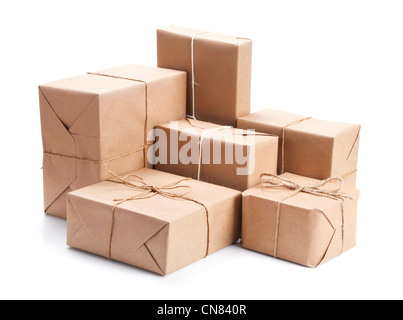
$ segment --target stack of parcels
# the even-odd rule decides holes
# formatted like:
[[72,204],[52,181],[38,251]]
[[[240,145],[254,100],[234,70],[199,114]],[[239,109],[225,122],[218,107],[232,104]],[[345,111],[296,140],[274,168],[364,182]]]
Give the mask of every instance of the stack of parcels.
[[[355,187],[360,127],[321,121],[290,114],[268,110],[250,115],[252,40],[225,36],[193,29],[172,26],[157,31],[158,68],[130,65],[86,74],[39,87],[44,157],[44,181],[45,213],[67,219],[69,246],[161,274],[166,275],[238,241],[241,233],[243,247],[309,266],[315,267],[355,245],[355,235],[358,193]],[[341,186],[327,189],[336,182]]]
[[355,246],[356,236],[357,207],[359,194],[356,184],[360,129],[359,125],[319,120],[308,117],[281,111],[267,109],[262,111],[239,118],[238,127],[246,129],[254,129],[279,136],[278,176],[263,175],[260,185],[243,193],[243,220],[242,247],[311,267],[316,267]]

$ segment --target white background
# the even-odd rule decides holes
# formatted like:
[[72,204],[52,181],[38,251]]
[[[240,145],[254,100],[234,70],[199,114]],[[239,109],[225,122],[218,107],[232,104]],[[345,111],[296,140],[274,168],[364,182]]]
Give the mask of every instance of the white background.
[[[402,255],[403,211],[402,168],[403,50],[403,2],[387,0],[249,1],[226,0],[180,1],[86,0],[30,1],[0,1],[0,67],[1,149],[0,298],[5,299],[390,299],[403,298],[403,259]],[[270,107],[324,119],[363,124],[362,129],[358,184],[362,194],[359,211],[358,247],[317,269],[309,269],[232,246],[165,278],[125,265],[66,248],[66,221],[44,215],[42,199],[42,152],[37,85],[75,75],[129,63],[156,65],[156,29],[169,23],[254,39],[252,110]]]

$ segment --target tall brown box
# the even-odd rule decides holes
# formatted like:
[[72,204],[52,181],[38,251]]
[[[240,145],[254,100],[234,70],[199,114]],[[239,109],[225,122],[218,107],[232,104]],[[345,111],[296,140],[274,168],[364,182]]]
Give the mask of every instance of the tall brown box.
[[[219,124],[236,126],[236,119],[250,113],[251,89],[252,40],[221,35],[203,31],[175,26],[171,26],[157,30],[158,66],[160,67],[186,71],[188,75],[187,115],[195,116],[197,120],[205,121]],[[193,112],[193,88],[194,86],[194,103],[195,108]],[[192,63],[192,41],[193,45],[193,66]],[[193,86],[193,78],[194,74],[195,85]]]
[[86,74],[40,86],[39,91],[44,157],[43,169],[44,177],[44,200],[46,213],[62,218],[66,218],[66,197],[69,192],[98,182],[108,178],[107,170],[122,174],[145,166],[146,133],[157,124],[185,118],[186,88],[186,73],[177,71],[133,65],[128,65],[95,73]]
[[[254,132],[249,133],[245,130],[223,127],[215,124],[194,120],[183,120],[176,123],[163,124],[156,127],[167,135],[168,146],[166,151],[167,155],[166,163],[157,162],[155,169],[219,185],[237,190],[244,191],[258,184],[262,173],[276,173],[277,169],[278,145],[278,137]],[[189,149],[189,163],[185,163],[181,157],[183,150]],[[177,150],[171,145],[177,141],[178,148]],[[243,160],[239,157],[241,153]]]
[[[137,176],[124,177],[129,183],[138,184],[144,188],[134,188],[127,185],[106,181],[72,192],[68,196],[67,242],[69,246],[151,271],[163,275],[169,274],[236,242],[239,238],[241,226],[241,192],[194,180],[183,181],[183,177],[148,169],[141,169],[133,173]],[[119,203],[114,200],[132,198],[132,200]]]
[[[244,129],[254,129],[258,131],[279,136],[279,153],[278,166],[279,174],[287,172],[320,180],[323,180],[333,176],[339,176],[345,179],[345,184],[355,187],[359,148],[359,143],[361,126],[359,125],[328,121],[314,119],[291,113],[268,109],[242,117],[238,119],[237,127]],[[284,136],[284,155],[283,152],[283,134]]]

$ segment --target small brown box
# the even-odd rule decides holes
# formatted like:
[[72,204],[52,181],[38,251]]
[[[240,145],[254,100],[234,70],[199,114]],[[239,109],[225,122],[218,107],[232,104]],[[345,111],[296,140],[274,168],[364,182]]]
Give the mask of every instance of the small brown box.
[[[175,174],[188,177],[242,191],[259,184],[261,173],[276,173],[277,169],[278,143],[278,137],[269,135],[263,135],[238,129],[226,128],[210,123],[193,120],[183,120],[176,123],[171,123],[157,126],[156,129],[164,131],[168,138],[167,159],[166,163],[156,162],[156,169]],[[183,163],[177,153],[183,154],[184,145],[190,145],[194,148],[189,147],[185,149],[191,151],[191,163]],[[240,164],[238,157],[241,153],[246,163]],[[173,142],[177,142],[178,150],[172,147]],[[202,157],[199,157],[200,143],[201,147]],[[218,152],[216,146],[221,147]]]
[[[355,187],[358,158],[360,131],[361,127],[358,125],[327,121],[314,119],[295,114],[270,109],[267,109],[242,117],[238,119],[238,128],[247,129],[254,129],[260,132],[272,134],[279,136],[279,155],[278,166],[279,174],[287,172],[320,180],[323,180],[333,176],[339,176],[346,179],[346,184]],[[285,137],[284,144],[284,155],[283,152],[283,132]]]
[[[260,185],[243,192],[242,243],[242,247],[273,256],[276,254],[278,258],[290,261],[310,267],[316,267],[338,256],[356,245],[357,204],[360,193],[357,189],[347,188],[340,191],[354,199],[344,199],[343,205],[336,199],[300,192],[284,201],[282,200],[296,191],[285,188],[268,189]],[[316,186],[320,181],[287,173],[280,176],[303,186]],[[278,211],[280,205],[279,225],[277,223]],[[321,189],[329,188],[325,186]]]

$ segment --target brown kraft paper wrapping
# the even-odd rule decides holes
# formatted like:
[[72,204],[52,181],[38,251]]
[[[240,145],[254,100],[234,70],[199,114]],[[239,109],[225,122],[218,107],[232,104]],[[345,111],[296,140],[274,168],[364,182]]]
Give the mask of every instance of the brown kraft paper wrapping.
[[[175,26],[170,26],[157,30],[158,66],[160,67],[186,71],[188,75],[187,115],[199,120],[226,125],[236,126],[236,119],[250,113],[251,89],[252,40],[221,35],[208,32]],[[193,48],[193,66],[192,63],[192,46]]]
[[[238,119],[237,127],[244,129],[253,129],[262,132],[276,135],[280,137],[279,146],[279,155],[278,166],[279,174],[286,172],[290,172],[299,175],[321,180],[334,176],[339,176],[345,179],[345,184],[355,188],[359,147],[359,143],[361,126],[357,125],[313,119],[308,117],[276,110],[266,109],[265,110],[242,117]],[[283,143],[283,134],[285,138]]]
[[[157,126],[156,129],[164,131],[168,137],[167,142],[168,147],[166,151],[167,155],[167,163],[158,162],[155,167],[158,170],[192,178],[241,191],[244,191],[260,183],[260,176],[264,173],[276,173],[277,169],[278,143],[278,137],[274,136],[257,133],[246,133],[248,131],[231,128],[226,128],[210,123],[190,119],[180,121],[175,126],[171,123]],[[183,164],[178,154],[186,145],[193,141],[198,142],[197,147],[191,150],[193,159],[191,163],[187,164]],[[199,158],[199,148],[202,135],[210,130],[218,129],[222,129],[206,135],[201,146],[202,152],[202,158],[210,150],[209,164]],[[243,155],[248,158],[246,164],[237,164],[236,151],[238,147],[243,148]],[[221,158],[219,163],[214,163],[215,151],[215,145],[221,145]],[[233,152],[230,164],[226,164],[226,142]],[[178,150],[175,150],[172,146],[172,139],[177,142]],[[244,168],[248,174],[238,174],[239,168]],[[185,141],[179,141],[182,134],[189,139]],[[247,134],[253,135],[253,141],[248,139]],[[173,157],[179,160],[174,164]],[[200,179],[198,174],[200,162]],[[175,134],[176,138],[170,136]]]
[[44,191],[45,213],[66,219],[66,196],[68,192],[93,184],[108,178],[107,169],[120,174],[138,169],[147,165],[144,156],[147,147],[146,132],[157,124],[176,119],[185,119],[186,76],[184,72],[133,65],[128,65],[96,73],[86,74],[40,86],[39,91],[44,157]]
[[[186,180],[182,177],[145,168],[133,173],[140,178],[126,176],[127,182],[142,185],[143,189],[134,188],[124,184],[106,181],[72,192],[68,196],[67,242],[69,246],[119,261],[163,275],[169,274],[236,242],[240,234],[241,214],[241,193],[230,189],[193,180]],[[134,200],[117,202],[118,199],[130,199]]]
[[[250,189],[243,193],[243,204],[242,247],[310,267],[316,267],[338,256],[356,245],[357,206],[360,192],[352,188],[346,188],[339,191],[346,197],[342,200],[306,193],[297,189],[290,189],[283,187],[268,189],[263,184]],[[321,181],[287,173],[280,176],[302,186],[311,186],[318,185]],[[337,183],[328,183],[318,189],[330,191],[337,187]]]

